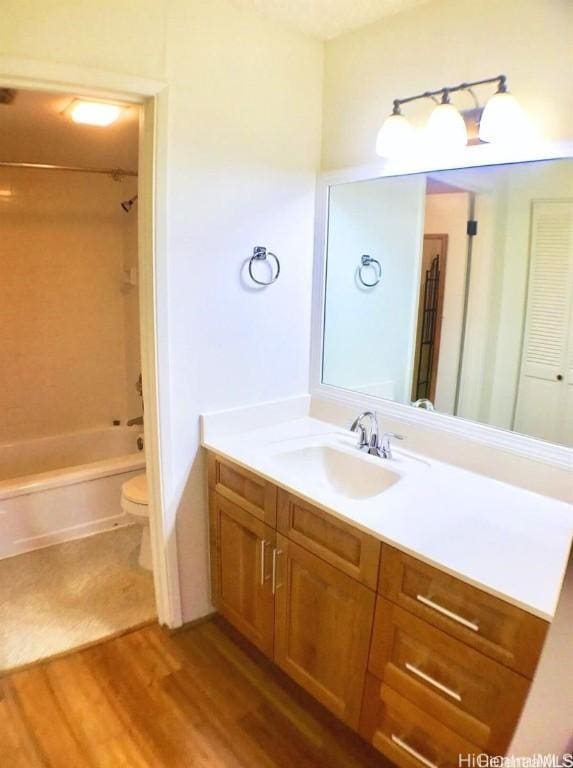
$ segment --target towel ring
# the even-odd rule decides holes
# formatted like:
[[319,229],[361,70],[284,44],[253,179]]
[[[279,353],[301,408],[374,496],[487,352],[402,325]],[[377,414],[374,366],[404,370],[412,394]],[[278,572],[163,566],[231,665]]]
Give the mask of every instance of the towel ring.
[[[253,248],[253,254],[250,259],[248,267],[249,274],[252,280],[258,285],[265,286],[273,284],[278,278],[280,274],[280,263],[278,257],[273,253],[267,250],[266,247],[258,246]],[[253,263],[256,261],[260,261],[267,260],[267,257],[271,257],[274,261],[276,266],[276,271],[269,281],[262,281],[256,278],[253,273]]]
[[[358,277],[361,283],[366,287],[374,287],[380,282],[382,275],[382,270],[380,262],[368,255],[362,255],[361,260],[361,264],[358,270]],[[366,267],[372,267],[374,270],[377,276],[374,282],[369,282],[363,278],[363,269]]]

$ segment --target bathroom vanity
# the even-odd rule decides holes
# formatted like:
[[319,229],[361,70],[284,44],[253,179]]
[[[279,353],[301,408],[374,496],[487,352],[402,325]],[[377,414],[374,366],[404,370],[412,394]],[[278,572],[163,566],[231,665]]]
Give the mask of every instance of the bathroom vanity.
[[212,593],[214,606],[247,638],[328,709],[399,766],[458,766],[458,754],[505,753],[521,712],[557,600],[571,540],[572,525],[568,505],[400,449],[388,460],[357,452],[354,435],[315,419],[303,418],[260,429],[243,429],[227,435],[207,432],[203,442],[208,451]]

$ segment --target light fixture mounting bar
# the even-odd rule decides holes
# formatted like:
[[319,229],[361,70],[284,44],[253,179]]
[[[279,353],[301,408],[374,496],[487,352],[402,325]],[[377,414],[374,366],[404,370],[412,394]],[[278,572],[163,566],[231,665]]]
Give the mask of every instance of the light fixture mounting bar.
[[498,82],[498,92],[503,93],[507,92],[507,77],[502,74],[497,76],[469,82],[464,82],[454,86],[445,86],[432,91],[428,91],[409,97],[393,100],[393,114],[400,114],[400,106],[413,101],[426,98],[434,99],[440,95],[447,101],[450,93],[467,90],[471,92],[472,87]]

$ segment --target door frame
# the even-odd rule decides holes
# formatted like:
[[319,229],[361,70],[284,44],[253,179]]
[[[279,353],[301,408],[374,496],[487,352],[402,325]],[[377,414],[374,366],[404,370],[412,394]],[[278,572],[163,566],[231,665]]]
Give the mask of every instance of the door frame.
[[167,83],[95,69],[24,58],[0,56],[0,86],[40,91],[66,92],[103,99],[107,98],[140,105],[138,201],[138,247],[141,359],[143,378],[143,394],[146,405],[145,433],[146,459],[149,493],[150,530],[156,605],[159,622],[171,628],[182,626],[182,616],[175,513],[166,502],[165,471],[169,465],[169,400],[167,327],[166,188],[167,158]]

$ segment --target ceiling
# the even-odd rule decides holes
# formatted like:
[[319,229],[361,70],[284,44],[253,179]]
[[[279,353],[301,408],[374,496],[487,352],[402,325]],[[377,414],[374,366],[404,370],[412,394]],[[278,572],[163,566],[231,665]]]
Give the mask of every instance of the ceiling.
[[426,3],[431,0],[231,0],[236,7],[254,10],[270,19],[290,25],[309,35],[322,39],[331,39],[347,31],[369,24],[385,17]]
[[0,104],[0,160],[53,164],[71,165],[100,168],[118,168],[137,170],[138,156],[138,106],[130,106],[115,123],[107,127],[80,125],[73,122],[64,112],[74,98],[74,94],[67,94],[18,90],[11,104]]

